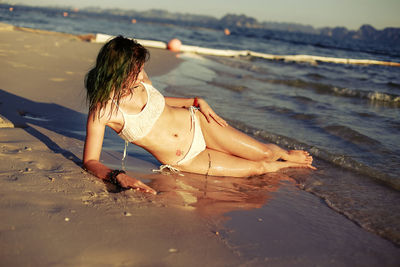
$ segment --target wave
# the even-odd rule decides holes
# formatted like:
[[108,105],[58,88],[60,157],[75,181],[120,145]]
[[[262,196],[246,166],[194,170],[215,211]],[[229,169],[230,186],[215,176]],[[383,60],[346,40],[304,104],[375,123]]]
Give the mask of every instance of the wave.
[[306,76],[311,79],[316,80],[320,80],[326,78],[325,76],[317,73],[308,73]]
[[267,40],[271,40],[297,46],[311,46],[320,48],[331,51],[333,50],[368,53],[372,55],[378,55],[394,57],[400,57],[400,51],[397,47],[393,49],[393,45],[391,46],[390,42],[371,40],[367,41],[365,40],[355,39],[351,37],[347,38],[335,38],[324,35],[295,31],[290,32],[290,31],[267,29],[248,29],[240,31],[236,30],[231,32],[234,35],[252,38],[257,38]]
[[298,102],[302,102],[301,103],[309,105],[311,104],[315,104],[318,103],[310,98],[303,96],[295,95],[297,96],[292,96],[290,97],[294,99]]
[[247,86],[241,85],[237,85],[229,84],[213,81],[208,81],[207,83],[211,85],[226,89],[230,90],[231,91],[238,92],[242,92],[249,89]]
[[394,88],[400,89],[400,84],[393,82],[388,82],[387,85]]
[[333,87],[333,93],[340,96],[349,97],[354,97],[358,98],[367,99],[374,102],[381,102],[390,103],[396,105],[400,105],[400,96],[394,94],[384,93],[373,91],[375,92],[368,91],[364,91],[353,89],[343,88]]
[[381,144],[380,142],[367,136],[360,133],[346,126],[334,124],[335,125],[330,125],[323,128],[323,129],[329,133],[354,144],[371,146],[377,146]]
[[[261,78],[250,75],[240,75],[232,74],[211,68],[219,76],[225,76],[233,78],[250,79],[259,80],[257,81],[275,84],[284,85],[297,88],[314,90],[317,94],[329,94],[342,97],[346,97],[357,98],[367,100],[377,104],[387,104],[390,106],[400,106],[400,95],[386,93],[374,91],[367,91],[347,88],[343,88],[324,83],[307,81],[300,79],[273,79]],[[246,62],[233,61],[228,59],[214,59],[215,61],[229,66],[235,68],[243,69],[254,72],[263,74],[267,74],[269,73],[267,69],[260,67],[254,66],[254,64],[246,64]],[[211,83],[213,85],[234,91],[241,92],[248,89],[247,87],[242,85],[238,86],[233,85],[229,85],[219,82],[214,82]],[[322,79],[324,76],[317,74],[309,74],[316,79]]]
[[271,112],[281,115],[285,115],[292,118],[296,120],[308,121],[316,119],[318,117],[314,114],[299,113],[288,108],[275,106],[263,106],[265,107],[256,108],[259,110]]
[[299,141],[295,139],[273,133],[247,125],[241,122],[229,120],[230,125],[248,134],[258,138],[266,142],[273,143],[288,149],[300,149],[308,151],[315,157],[337,166],[363,175],[373,179],[392,188],[400,191],[400,179],[388,175],[357,161],[350,156],[331,153],[325,150]]
[[[243,75],[239,77],[238,75],[232,74],[215,69],[212,69],[220,76],[225,76],[233,78],[252,79],[267,83],[283,85],[303,89],[310,89],[319,94],[329,94],[342,97],[347,97],[363,99],[379,104],[387,104],[393,106],[400,106],[400,95],[374,91],[369,91],[339,87],[318,82],[306,81],[302,79],[273,79],[261,78],[250,75]],[[229,59],[215,58],[214,61],[235,68],[243,69],[249,71],[262,74],[268,74],[269,72],[267,69],[243,62],[230,60]],[[236,87],[234,86],[226,86],[222,83],[214,84],[214,85],[235,91],[242,91],[249,88],[243,86]],[[310,73],[306,76],[315,80],[324,79],[323,75]],[[392,83],[393,88],[394,87],[399,85],[395,83]]]
[[305,81],[301,79],[288,80],[274,79],[257,79],[269,83],[286,85],[288,86],[305,89],[313,89],[316,93],[325,94],[331,94],[336,96],[357,98],[362,99],[368,100],[372,102],[378,103],[390,104],[394,106],[400,106],[400,95],[386,93],[373,91],[368,91],[346,88],[342,88],[334,86],[321,83],[311,82]]
[[[302,63],[309,63],[316,66],[319,62],[322,62],[340,64],[363,65],[380,65],[389,66],[400,67],[400,63],[398,62],[387,61],[383,61],[367,59],[360,59],[344,58],[332,57],[309,55],[303,55],[299,54],[295,55],[275,55],[256,52],[251,51],[247,51],[247,56],[257,58],[261,58],[269,60],[273,60],[289,62]],[[237,51],[238,53],[234,56],[246,56],[246,51]]]

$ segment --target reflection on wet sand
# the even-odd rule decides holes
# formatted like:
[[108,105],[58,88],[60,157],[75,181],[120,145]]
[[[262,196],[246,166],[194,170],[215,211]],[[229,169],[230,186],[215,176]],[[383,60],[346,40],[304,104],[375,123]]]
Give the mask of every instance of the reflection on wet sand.
[[294,182],[294,180],[285,174],[281,173],[265,174],[265,175],[246,178],[226,177],[208,176],[184,173],[184,177],[178,174],[170,174],[166,175],[160,174],[151,175],[143,177],[152,181],[148,184],[160,193],[158,196],[161,201],[168,205],[176,205],[191,208],[204,217],[212,219],[222,219],[223,215],[231,211],[238,210],[247,210],[260,208],[267,203],[267,200],[271,198],[271,192],[276,192],[283,183],[288,182]]

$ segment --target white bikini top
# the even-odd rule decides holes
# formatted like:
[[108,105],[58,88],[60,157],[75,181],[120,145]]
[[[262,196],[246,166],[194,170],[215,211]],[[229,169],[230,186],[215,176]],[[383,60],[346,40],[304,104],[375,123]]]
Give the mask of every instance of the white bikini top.
[[147,102],[145,106],[142,111],[137,114],[128,114],[123,111],[113,99],[119,110],[123,115],[124,121],[124,125],[119,135],[120,137],[129,142],[136,141],[146,136],[150,131],[153,127],[155,123],[163,112],[165,105],[165,100],[163,95],[156,89],[152,85],[141,82],[146,90],[147,94]]

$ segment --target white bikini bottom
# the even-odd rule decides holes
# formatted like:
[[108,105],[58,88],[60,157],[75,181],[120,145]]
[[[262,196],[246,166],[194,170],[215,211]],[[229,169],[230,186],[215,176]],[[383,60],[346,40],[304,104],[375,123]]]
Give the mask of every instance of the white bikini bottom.
[[197,111],[197,107],[191,106],[189,110],[191,114],[192,126],[192,130],[194,127],[194,133],[192,142],[190,147],[188,151],[184,157],[180,160],[177,163],[178,166],[183,164],[191,160],[197,156],[200,153],[206,149],[206,144],[202,132],[199,120],[198,119],[195,115],[195,111]]

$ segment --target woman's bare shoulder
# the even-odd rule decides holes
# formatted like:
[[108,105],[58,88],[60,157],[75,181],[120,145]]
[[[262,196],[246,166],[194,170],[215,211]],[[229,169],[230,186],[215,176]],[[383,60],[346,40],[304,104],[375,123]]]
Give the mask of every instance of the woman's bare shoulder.
[[88,121],[90,120],[94,122],[96,124],[101,124],[105,125],[110,122],[113,118],[115,114],[115,105],[112,105],[110,100],[104,105],[103,106],[99,103],[91,110],[89,111],[88,116]]

